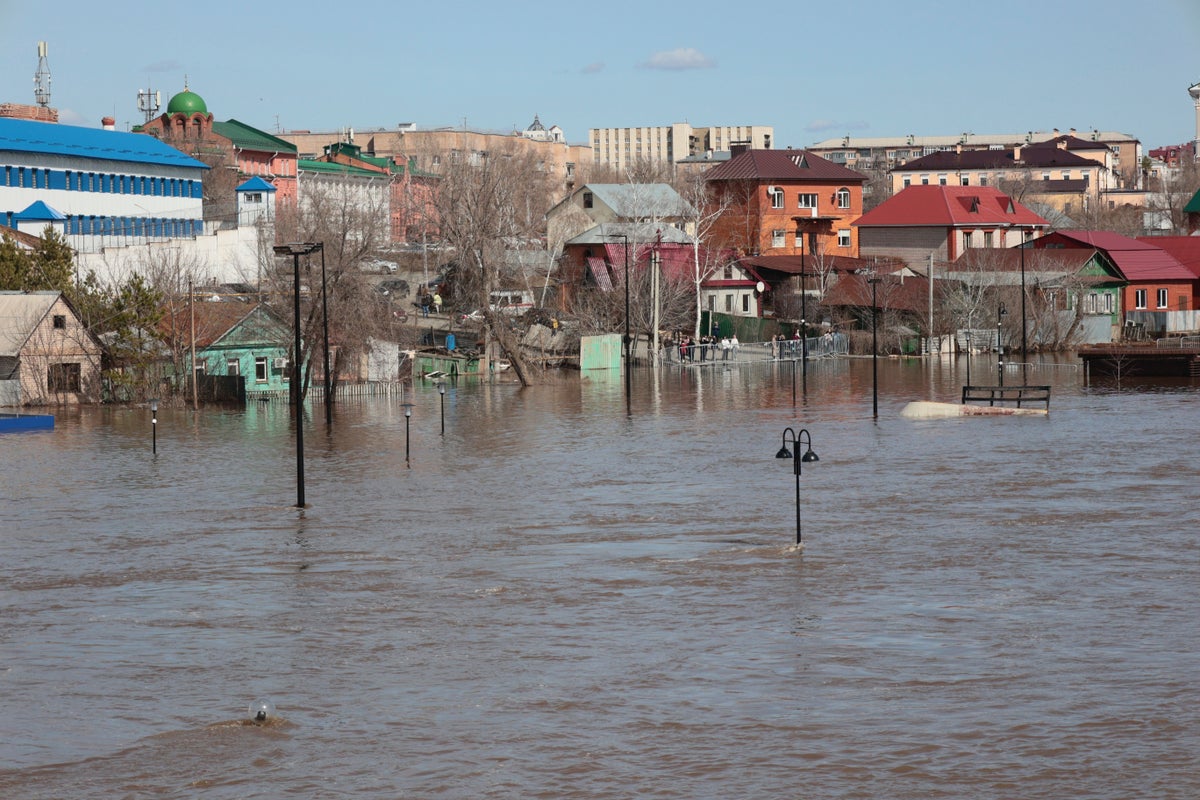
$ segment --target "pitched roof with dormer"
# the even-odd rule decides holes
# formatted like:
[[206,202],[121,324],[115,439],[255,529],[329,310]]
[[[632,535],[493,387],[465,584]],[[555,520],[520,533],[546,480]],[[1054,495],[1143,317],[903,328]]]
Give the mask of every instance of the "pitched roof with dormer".
[[906,188],[858,219],[853,224],[860,227],[949,227],[1018,226],[1026,228],[1049,228],[1048,221],[994,187],[919,185]]
[[705,181],[739,180],[776,181],[817,181],[827,183],[864,183],[868,177],[816,155],[803,150],[773,150],[749,149],[704,172]]

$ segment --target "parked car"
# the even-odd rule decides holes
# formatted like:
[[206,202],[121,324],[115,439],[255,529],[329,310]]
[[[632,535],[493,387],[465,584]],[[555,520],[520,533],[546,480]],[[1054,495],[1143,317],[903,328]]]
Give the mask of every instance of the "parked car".
[[384,296],[401,298],[408,296],[410,289],[408,282],[402,279],[390,279],[383,281],[376,285],[375,290]]
[[367,271],[376,271],[388,274],[394,274],[398,268],[397,263],[381,259],[375,259],[365,262],[364,266]]

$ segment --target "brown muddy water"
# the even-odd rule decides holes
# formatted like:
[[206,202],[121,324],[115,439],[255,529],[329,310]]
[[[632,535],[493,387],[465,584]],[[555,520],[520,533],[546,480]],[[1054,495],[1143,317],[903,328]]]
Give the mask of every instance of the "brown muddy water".
[[[5,502],[0,541],[0,798],[891,798],[1200,798],[1200,573],[1196,441],[1200,388],[1194,383],[1089,386],[1070,368],[1038,370],[1030,381],[1055,385],[1050,416],[911,421],[898,416],[908,400],[955,398],[963,365],[880,361],[880,419],[872,420],[869,360],[815,364],[794,408],[788,365],[636,374],[630,415],[620,379],[577,379],[522,391],[511,385],[450,386],[443,438],[437,389],[415,389],[408,465],[400,398],[343,402],[329,431],[319,405],[306,423],[306,510],[297,510],[289,409],[277,402],[231,411],[160,411],[154,457],[148,410],[88,410],[60,415],[56,431],[0,438],[0,484]],[[791,463],[773,458],[788,425],[806,426],[819,457],[801,476],[805,550],[797,552]],[[277,706],[271,725],[241,725],[258,697]]]

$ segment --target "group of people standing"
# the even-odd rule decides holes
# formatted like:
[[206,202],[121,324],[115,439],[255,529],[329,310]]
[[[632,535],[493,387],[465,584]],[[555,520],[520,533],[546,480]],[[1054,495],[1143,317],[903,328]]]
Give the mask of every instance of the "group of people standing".
[[669,356],[673,349],[677,351],[680,362],[688,362],[716,360],[719,350],[722,360],[728,360],[731,356],[736,359],[741,346],[735,334],[720,338],[711,334],[696,338],[678,331],[665,341],[664,347]]
[[427,291],[423,291],[417,300],[424,317],[428,317],[432,306],[436,315],[441,313],[443,300],[439,292],[435,291],[432,295]]

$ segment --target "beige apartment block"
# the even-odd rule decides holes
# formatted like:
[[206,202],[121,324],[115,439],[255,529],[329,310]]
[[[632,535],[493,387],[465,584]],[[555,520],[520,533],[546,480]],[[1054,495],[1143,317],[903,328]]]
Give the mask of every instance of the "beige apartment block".
[[504,133],[477,131],[458,128],[419,130],[413,125],[402,125],[392,129],[347,129],[320,132],[301,130],[279,133],[278,137],[296,145],[301,158],[315,158],[321,155],[327,145],[344,142],[357,145],[363,152],[377,157],[394,158],[403,163],[413,163],[421,171],[437,174],[443,170],[443,165],[461,160],[476,164],[481,163],[494,153],[517,151],[534,155],[540,168],[561,179],[564,187],[569,188],[576,182],[578,169],[592,163],[589,146],[527,135],[519,131]]
[[612,128],[593,128],[588,131],[594,164],[624,169],[635,163],[647,161],[673,164],[684,159],[715,152],[729,151],[732,144],[748,144],[752,149],[767,150],[774,148],[774,130],[772,126],[720,126],[694,127],[687,123],[677,123],[667,126]]

